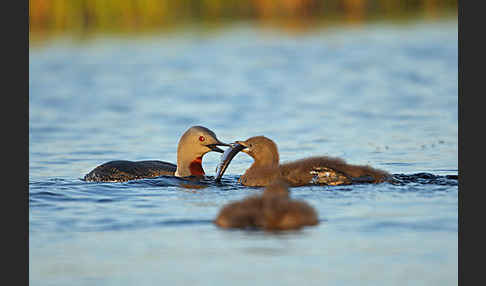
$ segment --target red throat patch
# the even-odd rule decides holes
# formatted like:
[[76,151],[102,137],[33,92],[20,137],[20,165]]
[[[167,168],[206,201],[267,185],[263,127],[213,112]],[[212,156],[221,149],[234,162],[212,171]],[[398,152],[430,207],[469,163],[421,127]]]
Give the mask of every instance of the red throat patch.
[[200,176],[205,175],[205,173],[202,167],[202,157],[198,157],[191,162],[189,166],[189,169],[191,173],[191,175]]

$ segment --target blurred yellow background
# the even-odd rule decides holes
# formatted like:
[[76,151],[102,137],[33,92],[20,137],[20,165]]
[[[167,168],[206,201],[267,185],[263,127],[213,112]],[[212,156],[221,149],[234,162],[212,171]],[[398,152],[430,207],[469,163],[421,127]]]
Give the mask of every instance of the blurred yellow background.
[[173,27],[189,23],[224,23],[234,21],[256,20],[266,23],[274,23],[285,26],[291,24],[295,25],[325,21],[338,21],[342,23],[359,23],[365,21],[377,19],[398,19],[410,17],[421,18],[433,18],[457,13],[457,0],[320,0],[251,0],[245,1],[235,0],[114,0],[29,0],[30,33],[43,34],[57,32],[84,32],[91,31],[114,32],[138,32],[144,30],[155,30]]

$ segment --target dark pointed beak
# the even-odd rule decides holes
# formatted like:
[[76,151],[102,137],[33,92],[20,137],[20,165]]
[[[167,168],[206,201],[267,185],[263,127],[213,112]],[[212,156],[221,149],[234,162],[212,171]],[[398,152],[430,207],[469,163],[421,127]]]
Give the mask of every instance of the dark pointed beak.
[[239,141],[234,142],[236,143],[229,144],[230,146],[223,154],[219,163],[216,170],[216,176],[215,181],[220,181],[222,176],[229,165],[231,161],[238,153],[246,148],[247,147],[240,144],[239,145]]
[[213,151],[221,153],[224,153],[224,150],[221,149],[216,146],[226,146],[230,147],[232,145],[225,143],[224,143],[220,141],[218,141],[218,142],[214,144],[211,144],[205,145]]

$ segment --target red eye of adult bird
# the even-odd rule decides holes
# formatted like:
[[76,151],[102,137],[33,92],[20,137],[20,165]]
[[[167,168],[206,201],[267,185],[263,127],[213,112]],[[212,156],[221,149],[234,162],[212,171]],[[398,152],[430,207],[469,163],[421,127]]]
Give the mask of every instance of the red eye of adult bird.
[[200,140],[201,142],[205,141],[205,137],[204,136],[200,136],[199,138],[199,142]]

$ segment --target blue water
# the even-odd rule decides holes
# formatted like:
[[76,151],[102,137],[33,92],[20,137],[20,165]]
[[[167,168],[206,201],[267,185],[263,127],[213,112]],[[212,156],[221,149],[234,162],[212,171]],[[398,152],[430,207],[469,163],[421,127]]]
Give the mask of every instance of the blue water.
[[[248,25],[237,25],[212,31],[184,30],[175,33],[128,38],[103,36],[79,42],[68,38],[55,39],[41,46],[31,46],[29,53],[29,285],[294,285],[299,282],[308,285],[458,285],[458,181],[444,179],[445,175],[458,175],[458,63],[457,20],[437,22],[387,23],[319,29],[299,34]],[[307,202],[318,211],[320,222],[318,226],[277,234],[251,231],[218,229],[212,222],[223,204],[259,193],[262,189],[239,186],[237,179],[253,161],[242,152],[233,159],[220,184],[214,184],[209,177],[202,188],[183,188],[177,181],[166,177],[121,183],[87,183],[80,179],[99,164],[113,160],[163,160],[175,163],[178,137],[191,125],[203,125],[213,130],[222,141],[229,142],[263,134],[277,142],[282,163],[312,155],[338,156],[353,164],[363,164],[412,177],[418,173],[432,174],[441,180],[411,180],[401,184],[338,186],[310,186],[293,188],[290,196]],[[213,176],[221,154],[209,153],[204,157],[203,166],[207,175]]]

